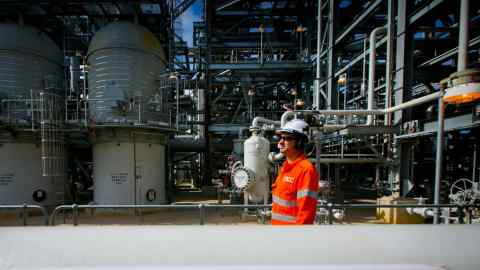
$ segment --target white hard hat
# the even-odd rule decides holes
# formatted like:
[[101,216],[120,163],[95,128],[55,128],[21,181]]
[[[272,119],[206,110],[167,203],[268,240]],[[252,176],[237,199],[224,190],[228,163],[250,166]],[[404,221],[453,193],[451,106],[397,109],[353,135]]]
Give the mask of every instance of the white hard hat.
[[304,120],[298,119],[293,119],[285,124],[285,125],[275,132],[278,133],[287,133],[301,135],[308,137],[308,132],[309,126]]

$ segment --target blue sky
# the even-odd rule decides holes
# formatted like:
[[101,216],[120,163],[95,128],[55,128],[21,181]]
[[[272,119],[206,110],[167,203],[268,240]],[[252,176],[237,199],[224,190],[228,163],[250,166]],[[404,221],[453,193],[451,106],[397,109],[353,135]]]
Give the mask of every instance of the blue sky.
[[[182,33],[176,29],[177,33],[186,41],[189,47],[192,47],[193,38],[192,40],[193,32],[193,22],[200,21],[202,20],[203,11],[203,7],[204,1],[202,0],[197,0],[194,4],[179,17],[176,21],[180,23],[181,27]],[[178,26],[178,24],[175,25]]]

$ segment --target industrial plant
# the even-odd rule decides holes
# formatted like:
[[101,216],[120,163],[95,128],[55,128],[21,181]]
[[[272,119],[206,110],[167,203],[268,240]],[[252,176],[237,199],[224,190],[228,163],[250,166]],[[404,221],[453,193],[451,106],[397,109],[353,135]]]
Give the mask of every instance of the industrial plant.
[[[93,267],[145,267],[190,266],[194,268],[269,269],[291,266],[300,269],[480,269],[480,259],[475,255],[480,239],[480,46],[480,1],[470,0],[126,0],[4,1],[0,1],[0,255],[0,269],[89,269]],[[92,261],[64,254],[56,264],[42,259],[59,253],[58,247],[34,248],[51,240],[70,246],[98,246],[82,253]],[[200,245],[209,242],[220,257],[214,260]],[[170,254],[179,239],[189,239],[179,254]],[[116,259],[99,251],[120,247]],[[285,242],[302,244],[288,252],[281,250]],[[119,243],[135,243],[145,251],[130,250]],[[85,235],[98,235],[101,243],[94,243]],[[245,247],[249,241],[259,241],[257,247]],[[273,226],[277,224],[305,224],[309,226]],[[244,261],[236,261],[239,254],[248,254]],[[228,253],[224,248],[229,241],[233,247]],[[370,249],[368,256],[363,253],[362,245]],[[155,258],[155,249],[164,255]],[[381,249],[385,254],[372,255]]]

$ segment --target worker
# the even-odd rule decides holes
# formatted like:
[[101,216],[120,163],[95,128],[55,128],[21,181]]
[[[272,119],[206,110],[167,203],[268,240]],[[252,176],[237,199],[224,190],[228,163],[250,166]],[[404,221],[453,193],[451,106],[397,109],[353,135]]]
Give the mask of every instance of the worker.
[[272,225],[313,224],[316,213],[319,174],[311,162],[307,160],[304,151],[305,146],[308,141],[308,124],[304,121],[297,118],[286,123],[281,129],[275,132],[281,137],[278,146],[280,152],[284,154],[286,160],[281,168],[278,176],[272,186]]

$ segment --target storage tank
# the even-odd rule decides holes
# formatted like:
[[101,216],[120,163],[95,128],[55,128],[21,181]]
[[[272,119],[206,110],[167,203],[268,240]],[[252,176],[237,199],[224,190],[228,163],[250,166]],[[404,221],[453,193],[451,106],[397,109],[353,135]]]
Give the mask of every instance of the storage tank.
[[[0,199],[0,204],[34,204],[53,205],[63,202],[65,173],[63,138],[61,128],[63,117],[61,113],[63,92],[63,55],[55,43],[40,31],[28,26],[12,24],[0,24]],[[5,124],[6,128],[1,128],[1,124]],[[52,110],[46,111],[47,106]]]
[[268,172],[270,165],[268,159],[270,144],[268,140],[260,134],[258,128],[252,128],[252,135],[244,143],[244,163],[242,168],[236,169],[233,173],[233,178],[235,185],[245,191],[246,199],[251,202],[258,203],[262,202],[266,204],[269,196],[269,179]]
[[165,187],[167,163],[165,151],[168,140],[167,134],[157,128],[169,122],[156,112],[162,109],[157,105],[151,106],[158,92],[158,79],[164,70],[166,58],[160,43],[154,35],[142,26],[127,22],[113,22],[101,29],[93,38],[88,51],[87,61],[90,67],[89,74],[89,117],[93,127],[92,131],[94,172],[94,201],[98,204],[161,204],[166,202]]
[[88,80],[89,86],[89,114],[92,121],[106,123],[127,123],[131,124],[169,122],[162,118],[156,111],[158,106],[151,106],[159,87],[158,82],[160,75],[165,69],[166,58],[160,43],[152,33],[142,26],[128,22],[113,22],[103,28],[95,34],[89,47],[87,59],[90,68]]

